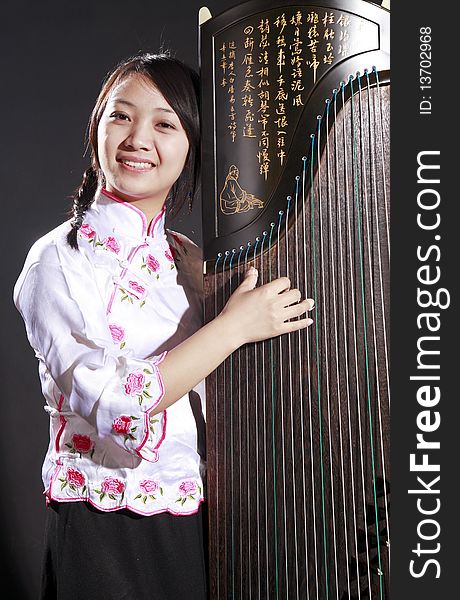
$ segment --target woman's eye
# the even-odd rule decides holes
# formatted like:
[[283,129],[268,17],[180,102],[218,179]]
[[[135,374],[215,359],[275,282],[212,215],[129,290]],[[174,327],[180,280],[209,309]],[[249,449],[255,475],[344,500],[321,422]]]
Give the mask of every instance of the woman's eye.
[[128,118],[128,116],[122,113],[118,112],[114,112],[110,115],[111,119],[112,117],[118,119],[123,120],[127,120]]
[[162,122],[158,125],[162,128],[169,128],[174,129],[174,127],[171,123],[163,122]]

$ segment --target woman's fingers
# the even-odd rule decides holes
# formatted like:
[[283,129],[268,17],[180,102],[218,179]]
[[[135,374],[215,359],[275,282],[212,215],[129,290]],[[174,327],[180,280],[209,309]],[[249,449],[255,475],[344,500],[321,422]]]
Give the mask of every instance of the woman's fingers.
[[286,307],[293,304],[300,302],[302,296],[300,290],[296,289],[291,289],[280,294],[279,295],[279,300],[282,306]]
[[240,293],[254,289],[257,283],[258,275],[258,271],[254,267],[250,267],[245,273],[243,281],[240,284],[235,292]]
[[287,291],[285,290],[290,290],[291,283],[289,277],[281,277],[271,281],[267,283],[262,286],[263,287],[270,291],[276,292],[278,295],[282,293]]
[[[291,280],[287,277],[281,277],[263,285],[259,289],[264,289],[268,293],[277,294],[283,306],[288,306],[292,304],[300,302],[302,296],[301,291],[295,288],[291,289]],[[311,304],[309,310],[313,307],[314,303],[313,299],[308,299]]]
[[309,317],[302,319],[299,318],[314,308],[314,300],[310,298],[301,300],[302,296],[301,291],[295,288],[290,290],[290,280],[286,277],[282,277],[262,286],[266,294],[271,296],[273,303],[275,322],[277,321],[275,326],[279,334],[291,332],[307,327],[313,323],[313,320]]
[[283,326],[281,334],[289,333],[294,332],[298,330],[303,329],[311,325],[314,321],[310,317],[293,321],[289,321],[283,324]]
[[[281,306],[287,307],[291,305],[300,303],[302,296],[301,291],[297,289],[293,289],[283,293],[279,295],[279,301]],[[302,302],[306,302],[306,310],[311,310],[314,305],[314,299],[308,298]]]
[[298,317],[299,317],[307,312],[312,309],[314,304],[312,299],[306,299],[301,302],[285,307],[283,312],[283,316],[285,321]]

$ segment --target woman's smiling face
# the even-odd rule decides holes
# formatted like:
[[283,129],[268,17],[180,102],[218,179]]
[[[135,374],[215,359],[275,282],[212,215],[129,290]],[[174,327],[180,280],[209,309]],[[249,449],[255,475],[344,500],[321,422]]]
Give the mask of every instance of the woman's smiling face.
[[106,179],[105,188],[125,201],[148,203],[155,212],[160,210],[172,186],[181,174],[188,154],[189,144],[185,131],[177,115],[157,88],[143,76],[134,74],[121,81],[110,93],[99,123],[97,133],[99,163]]

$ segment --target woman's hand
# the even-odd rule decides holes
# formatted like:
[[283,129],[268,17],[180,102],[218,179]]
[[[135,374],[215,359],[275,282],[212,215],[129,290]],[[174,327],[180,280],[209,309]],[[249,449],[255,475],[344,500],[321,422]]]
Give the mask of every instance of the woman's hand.
[[246,343],[258,341],[295,331],[309,326],[313,321],[309,318],[290,320],[299,317],[313,308],[315,302],[311,299],[301,300],[301,292],[297,289],[290,289],[290,280],[286,277],[282,277],[256,288],[258,273],[252,266],[246,273],[243,281],[231,296],[218,318],[227,323],[228,334],[232,337],[234,346],[238,347]]
[[233,352],[246,343],[262,340],[307,327],[313,320],[308,318],[292,321],[288,320],[300,316],[313,307],[313,300],[309,299],[300,302],[301,295],[298,289],[290,289],[290,282],[288,278],[280,278],[255,289],[258,275],[257,270],[250,268],[243,281],[231,296],[221,313],[183,342],[168,352],[166,357],[159,367],[164,383],[165,393],[163,398],[150,414],[156,414],[166,409],[212,372]]

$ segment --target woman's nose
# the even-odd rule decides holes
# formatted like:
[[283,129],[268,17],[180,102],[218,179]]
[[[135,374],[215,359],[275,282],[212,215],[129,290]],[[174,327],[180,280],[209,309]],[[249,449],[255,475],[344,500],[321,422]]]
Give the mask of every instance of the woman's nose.
[[125,145],[134,149],[152,150],[155,144],[154,139],[154,132],[152,128],[142,124],[133,125],[133,126],[125,140]]

